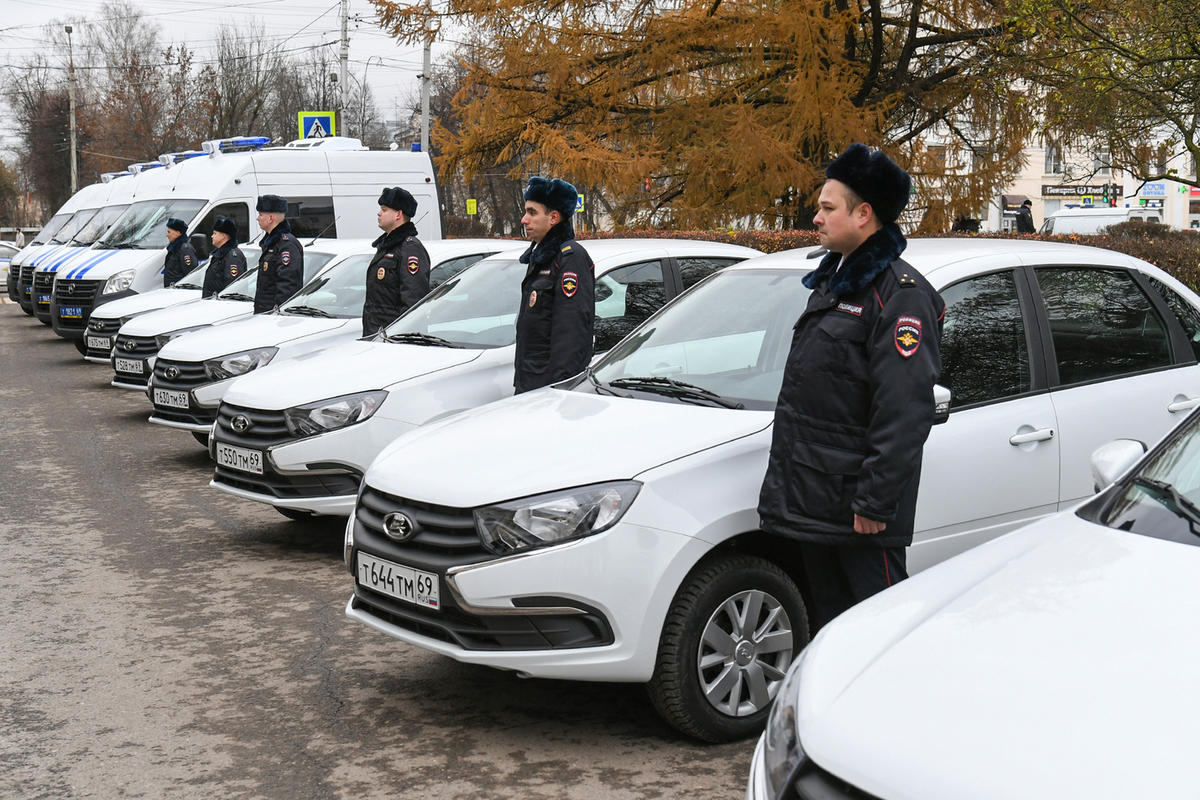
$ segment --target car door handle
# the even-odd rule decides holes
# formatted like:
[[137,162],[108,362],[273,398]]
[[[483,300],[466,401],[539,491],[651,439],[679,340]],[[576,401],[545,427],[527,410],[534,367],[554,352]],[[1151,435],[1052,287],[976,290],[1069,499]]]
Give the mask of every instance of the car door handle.
[[1200,405],[1200,397],[1192,398],[1188,398],[1183,395],[1177,395],[1172,403],[1167,406],[1167,410],[1171,413],[1176,413],[1190,410]]
[[1053,438],[1054,432],[1052,428],[1043,428],[1021,433],[1015,434],[1009,438],[1010,444],[1014,446],[1035,442],[1048,440]]

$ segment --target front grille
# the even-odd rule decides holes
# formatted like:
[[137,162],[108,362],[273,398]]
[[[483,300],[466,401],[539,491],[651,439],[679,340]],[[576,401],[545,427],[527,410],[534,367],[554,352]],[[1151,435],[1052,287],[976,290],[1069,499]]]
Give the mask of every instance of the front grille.
[[[356,540],[360,533],[402,557],[406,564],[431,571],[443,571],[450,567],[487,560],[496,557],[484,548],[476,530],[472,510],[439,506],[400,498],[365,487],[355,507],[355,532]],[[384,535],[383,516],[396,511],[403,512],[416,523],[417,534],[402,543],[396,543]]]
[[809,760],[806,765],[800,769],[800,773],[784,791],[783,796],[786,800],[880,800],[876,796],[868,793],[852,785],[823,769]]
[[[217,419],[217,437],[220,441],[239,446],[262,450],[301,438],[291,433],[286,423],[283,411],[271,411],[248,408],[222,403],[219,408]],[[251,425],[244,431],[239,433],[234,429],[233,421],[236,416],[244,416]],[[350,493],[358,492],[356,485]]]
[[[144,359],[156,355],[159,349],[155,337],[142,337],[126,335],[118,335],[115,339],[114,356]],[[89,333],[92,328],[89,324]]]
[[93,316],[89,319],[88,332],[95,335],[109,335],[114,334],[118,331],[122,324],[121,319],[109,319]]
[[60,310],[57,321],[58,327],[65,329],[85,329],[86,325],[102,282],[87,280],[64,280],[60,279],[54,283],[53,302],[60,307],[79,307],[81,311],[81,317],[63,317]]
[[18,300],[24,307],[28,309],[32,308],[32,287],[34,271],[34,267],[30,264],[20,266],[17,283],[18,289]]
[[[52,292],[55,274],[54,272],[42,271],[44,272],[35,272],[33,276],[32,290],[34,301],[36,304],[36,310],[45,314],[49,313],[50,306],[49,297]],[[41,297],[46,297],[46,300],[42,300]]]
[[[159,358],[154,365],[154,388],[167,390],[188,392],[197,387],[211,382],[202,363],[194,362],[168,361]],[[154,402],[155,416],[164,420],[191,424],[210,425],[216,420],[216,408],[204,408],[196,405],[189,393],[189,409],[183,409],[170,407]],[[174,373],[174,377],[168,378],[166,373],[170,368]]]

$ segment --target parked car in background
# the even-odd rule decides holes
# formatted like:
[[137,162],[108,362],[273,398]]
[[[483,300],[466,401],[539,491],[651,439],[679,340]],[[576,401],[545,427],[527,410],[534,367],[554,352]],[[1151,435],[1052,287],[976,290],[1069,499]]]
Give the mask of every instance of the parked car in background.
[[[10,283],[9,278],[10,273],[9,268],[12,258],[19,252],[21,248],[17,247],[15,243],[7,241],[0,241],[0,277],[5,281],[6,285]],[[15,290],[15,286],[9,292],[10,299],[16,300]]]
[[[397,639],[458,659],[546,678],[647,683],[655,706],[668,722],[694,737],[716,741],[748,736],[759,731],[790,663],[807,641],[806,611],[797,585],[796,556],[788,542],[758,530],[757,502],[769,451],[773,413],[794,325],[809,295],[801,280],[815,263],[809,251],[789,251],[731,265],[657,313],[579,378],[429,423],[391,443],[367,469],[346,534],[345,558],[356,580],[347,615]],[[904,256],[940,290],[945,300],[942,382],[954,392],[947,422],[935,426],[926,444],[910,569],[916,571],[1091,495],[1088,453],[1116,436],[1155,441],[1200,401],[1200,298],[1156,267],[1120,253],[1041,241],[912,240]],[[854,480],[858,470],[838,452],[797,453],[798,464]]]
[[1097,497],[937,566],[862,603],[826,626],[788,671],[753,757],[746,800],[788,798],[991,799],[1189,797],[1196,794],[1194,745],[1200,718],[1195,666],[1200,657],[1200,591],[1200,415],[1193,414],[1128,473],[1127,467],[1144,449],[1142,442],[1120,441],[1099,450],[1092,466],[1101,486],[1116,477]]
[[[431,420],[513,394],[515,324],[526,266],[517,260],[525,246],[485,260],[438,288],[374,339],[354,341],[236,380],[226,392],[218,416],[212,447],[216,466],[212,487],[243,498],[270,504],[291,518],[313,514],[351,514],[362,475],[378,453],[397,436]],[[714,270],[759,254],[756,250],[728,244],[685,240],[610,239],[584,242],[595,266],[596,293],[595,350],[605,352],[663,304]]]

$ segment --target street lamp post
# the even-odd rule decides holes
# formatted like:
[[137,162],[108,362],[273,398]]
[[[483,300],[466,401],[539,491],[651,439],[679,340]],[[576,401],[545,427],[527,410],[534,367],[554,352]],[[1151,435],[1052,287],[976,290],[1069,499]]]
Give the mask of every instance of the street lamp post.
[[64,28],[68,38],[69,68],[69,78],[68,89],[69,93],[70,159],[70,180],[72,196],[78,191],[77,150],[76,115],[75,86],[76,79],[73,61],[73,53],[71,36],[72,32],[72,26],[67,24]]

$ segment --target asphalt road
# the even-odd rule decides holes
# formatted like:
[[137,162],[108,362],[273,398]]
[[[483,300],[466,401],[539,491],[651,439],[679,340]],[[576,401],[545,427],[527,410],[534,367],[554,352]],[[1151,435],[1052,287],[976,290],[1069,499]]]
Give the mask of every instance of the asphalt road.
[[606,798],[735,798],[743,793],[753,742],[711,747],[684,740],[659,721],[638,686],[529,680],[436,656],[385,637],[343,617],[352,582],[341,561],[341,521],[291,523],[269,508],[211,491],[208,454],[186,433],[147,424],[149,405],[144,395],[109,387],[110,368],[83,362],[74,348],[5,299],[0,305],[0,666],[0,798]]

